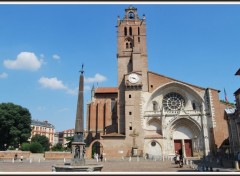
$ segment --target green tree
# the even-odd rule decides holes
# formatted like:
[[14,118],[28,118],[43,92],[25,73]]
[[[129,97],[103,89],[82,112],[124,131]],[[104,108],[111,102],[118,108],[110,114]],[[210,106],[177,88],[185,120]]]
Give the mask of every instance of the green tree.
[[44,150],[43,146],[38,142],[31,142],[30,147],[30,151],[33,153],[42,153]]
[[68,136],[70,137],[65,137],[65,138],[67,142],[66,144],[67,144],[66,150],[71,150],[71,146],[74,139],[74,136]]
[[49,151],[50,145],[49,140],[45,135],[41,135],[37,134],[33,136],[32,135],[31,142],[31,143],[36,142],[40,143],[42,146],[44,151]]
[[30,143],[24,142],[23,144],[22,142],[21,149],[23,151],[30,151]]
[[52,148],[52,151],[63,151],[64,149],[61,143],[59,143],[55,144]]
[[0,106],[0,135],[1,133],[0,142],[0,150],[6,149],[10,146],[19,147],[19,144],[22,144],[23,142],[27,142],[27,141],[31,135],[31,115],[28,109],[21,107],[23,106],[12,104],[14,103],[1,103]]

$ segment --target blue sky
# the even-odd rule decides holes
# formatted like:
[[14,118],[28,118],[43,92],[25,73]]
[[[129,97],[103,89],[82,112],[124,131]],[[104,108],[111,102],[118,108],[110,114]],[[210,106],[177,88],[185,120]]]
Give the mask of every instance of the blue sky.
[[[117,87],[117,64],[116,51],[117,37],[116,28],[118,15],[123,18],[125,10],[130,4],[5,4],[0,4],[0,103],[11,102],[29,109],[33,119],[47,120],[55,126],[56,131],[60,131],[73,128],[75,123],[77,100],[77,90],[81,66],[84,62],[85,88],[84,95],[85,107],[90,98],[90,90],[93,85],[103,87]],[[138,13],[141,17],[145,13],[147,26],[147,43],[149,70],[179,80],[205,88],[210,87],[221,91],[219,95],[220,99],[224,99],[224,87],[230,102],[235,102],[233,94],[240,86],[240,78],[234,75],[240,67],[240,5],[236,4],[142,4],[132,3],[134,7],[138,8]]]

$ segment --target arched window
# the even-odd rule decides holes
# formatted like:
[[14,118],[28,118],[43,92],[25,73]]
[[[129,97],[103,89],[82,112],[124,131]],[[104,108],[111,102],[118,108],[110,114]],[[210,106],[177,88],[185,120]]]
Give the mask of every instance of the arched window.
[[133,47],[131,41],[130,44],[130,48],[132,48]]
[[129,46],[128,43],[126,43],[126,47],[128,50]]
[[158,109],[158,105],[156,101],[151,102],[153,103],[153,111],[157,111]]
[[140,35],[140,28],[138,26],[138,35]]
[[127,27],[124,27],[124,35],[127,36]]
[[132,27],[130,27],[129,30],[129,35],[132,36]]
[[196,110],[196,107],[195,103],[192,103],[193,110]]

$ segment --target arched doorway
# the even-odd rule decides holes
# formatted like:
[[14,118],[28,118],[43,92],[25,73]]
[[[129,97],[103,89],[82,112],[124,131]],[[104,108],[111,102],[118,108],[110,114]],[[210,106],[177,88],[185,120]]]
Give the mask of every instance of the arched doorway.
[[179,118],[179,119],[173,122],[171,126],[171,128],[172,134],[171,134],[174,144],[174,151],[177,152],[182,152],[182,154],[186,157],[193,157],[194,153],[194,150],[195,152],[197,147],[195,142],[199,140],[200,129],[198,125],[192,120],[190,120],[186,118]]
[[162,155],[162,148],[158,142],[154,140],[153,140],[149,142],[148,142],[146,146],[145,151],[147,158],[152,159],[157,159],[161,157]]
[[94,154],[98,154],[99,157],[102,153],[103,155],[103,148],[102,144],[98,141],[97,141],[93,143],[92,148],[92,156],[91,154],[92,158],[94,158]]

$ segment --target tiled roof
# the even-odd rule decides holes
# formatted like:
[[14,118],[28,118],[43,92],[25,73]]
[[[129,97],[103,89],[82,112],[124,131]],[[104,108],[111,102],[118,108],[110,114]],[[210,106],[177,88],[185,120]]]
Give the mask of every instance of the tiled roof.
[[38,126],[39,126],[50,128],[56,128],[54,126],[46,121],[45,121],[31,120],[31,125]]
[[234,74],[236,75],[240,75],[240,69],[238,69],[238,71]]
[[240,94],[240,87],[238,90],[234,92],[235,97],[236,96]]
[[97,89],[96,87],[95,93],[118,93],[118,88],[116,87],[98,87]]

